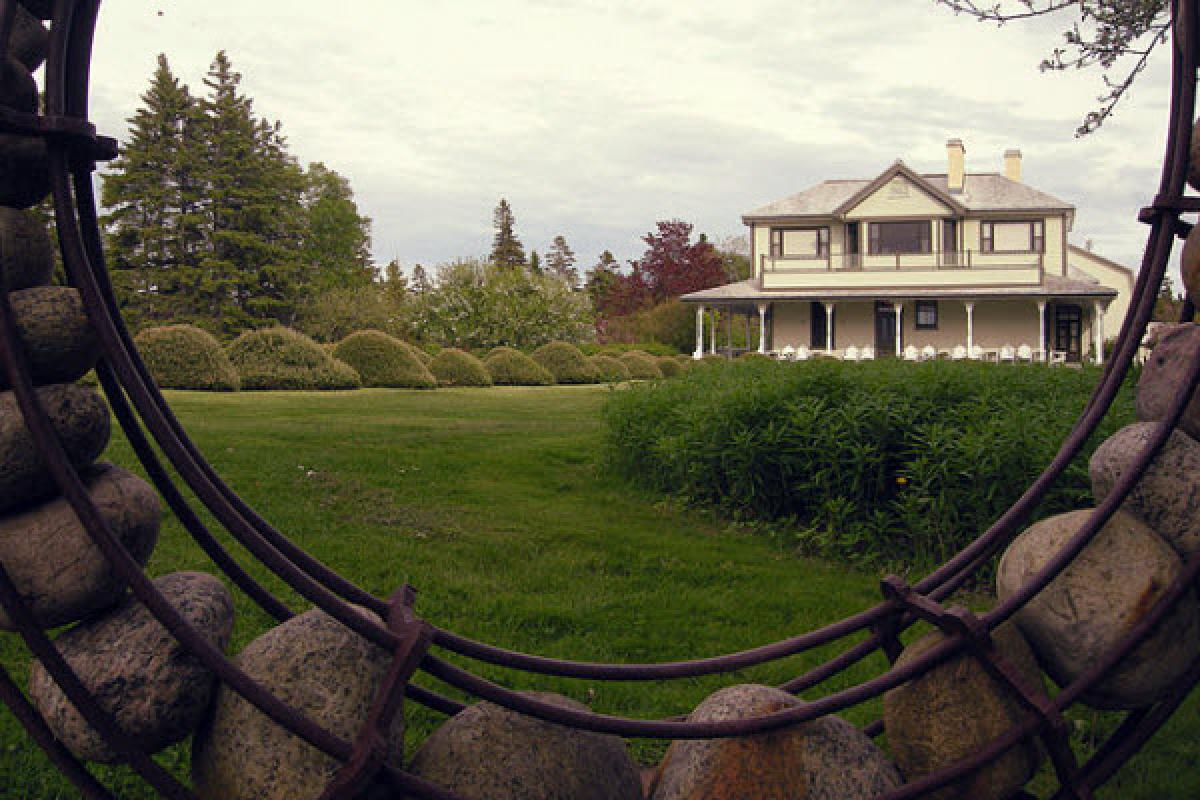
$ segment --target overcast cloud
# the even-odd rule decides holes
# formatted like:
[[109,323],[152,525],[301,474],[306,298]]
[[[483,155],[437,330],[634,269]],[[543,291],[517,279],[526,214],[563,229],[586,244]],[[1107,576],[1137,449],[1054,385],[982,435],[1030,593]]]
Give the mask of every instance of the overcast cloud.
[[1072,240],[1136,269],[1146,234],[1135,213],[1154,196],[1162,154],[1169,79],[1165,48],[1102,132],[1077,140],[1072,133],[1102,87],[1099,72],[1040,75],[1036,64],[1056,43],[1067,18],[1000,29],[955,15],[927,0],[762,0],[667,2],[660,0],[499,0],[428,3],[378,0],[341,5],[312,0],[121,0],[104,4],[95,52],[92,115],[103,131],[123,138],[160,51],[166,53],[176,74],[196,92],[216,50],[226,49],[262,117],[282,120],[294,154],[303,162],[319,160],[351,179],[362,211],[373,219],[375,259],[430,264],[489,251],[492,209],[502,195],[512,203],[525,247],[544,251],[555,234],[564,234],[586,266],[606,247],[623,260],[641,255],[640,237],[659,219],[681,217],[715,238],[742,233],[741,213],[829,178],[870,178],[900,157],[917,171],[945,171],[945,139],[963,138],[970,171],[999,171],[1006,147],[1024,151],[1024,180],[1079,207]]

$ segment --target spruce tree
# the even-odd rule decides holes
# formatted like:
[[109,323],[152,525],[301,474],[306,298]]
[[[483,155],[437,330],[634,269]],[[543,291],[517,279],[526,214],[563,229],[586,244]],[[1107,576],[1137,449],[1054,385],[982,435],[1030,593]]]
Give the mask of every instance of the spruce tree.
[[301,254],[310,273],[306,282],[312,284],[317,290],[360,287],[370,284],[377,276],[370,252],[370,219],[360,215],[349,183],[344,177],[320,163],[310,164],[306,174],[303,201],[305,216]]
[[129,121],[129,134],[119,156],[104,173],[101,200],[108,212],[103,219],[107,235],[107,251],[115,285],[126,317],[134,327],[174,319],[190,319],[195,309],[186,301],[186,287],[197,280],[201,234],[197,209],[200,201],[202,161],[194,133],[199,117],[198,104],[187,88],[172,73],[166,55],[160,54],[148,89],[141,97],[143,105]]
[[541,259],[537,251],[533,250],[530,255],[528,265],[530,274],[541,275],[543,271],[541,264]]
[[579,275],[574,266],[576,262],[576,256],[561,234],[554,238],[552,246],[546,258],[547,266],[551,272],[563,278],[571,288],[577,287],[579,280]]
[[495,232],[490,260],[494,263],[501,266],[516,267],[526,265],[526,259],[522,243],[516,236],[514,231],[515,223],[515,217],[506,199],[502,198],[494,211],[493,220],[493,225]]

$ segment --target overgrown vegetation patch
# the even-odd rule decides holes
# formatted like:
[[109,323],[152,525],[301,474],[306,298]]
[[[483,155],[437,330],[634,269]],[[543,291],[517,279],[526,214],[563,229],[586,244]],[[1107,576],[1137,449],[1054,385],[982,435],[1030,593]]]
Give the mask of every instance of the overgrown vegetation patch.
[[135,338],[135,344],[158,386],[163,388],[217,391],[237,391],[241,384],[238,374],[221,344],[208,332],[192,325],[172,325],[144,329]]
[[437,381],[411,345],[379,331],[369,330],[351,334],[336,345],[332,352],[334,357],[353,367],[359,374],[363,386],[372,387],[415,388],[436,388]]
[[[820,361],[797,365],[747,359],[694,370],[676,380],[644,384],[613,395],[606,409],[608,464],[637,483],[777,524],[777,530],[794,530],[799,544],[809,551],[858,563],[930,566],[948,558],[986,529],[1022,492],[1053,457],[1095,385],[1098,371],[951,363],[909,364],[886,361],[862,364]],[[1092,504],[1085,460],[1102,438],[1133,419],[1131,388],[1126,387],[1096,437],[1068,469],[1037,512],[1039,517]]]
[[228,353],[231,361],[238,372],[244,389],[281,390],[348,389],[358,388],[361,384],[359,376],[353,368],[334,357],[309,337],[288,328],[275,327],[244,333],[230,344]]

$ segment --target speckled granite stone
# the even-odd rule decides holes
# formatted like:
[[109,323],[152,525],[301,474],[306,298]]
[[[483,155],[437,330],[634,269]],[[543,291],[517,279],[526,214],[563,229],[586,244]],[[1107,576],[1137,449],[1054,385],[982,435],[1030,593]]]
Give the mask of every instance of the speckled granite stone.
[[[1200,326],[1193,324],[1175,325],[1160,335],[1144,366],[1137,386],[1135,404],[1138,419],[1144,421],[1158,421],[1164,417],[1174,396],[1181,391],[1181,384],[1188,366],[1200,347]],[[1200,439],[1200,395],[1193,395],[1188,404],[1180,421],[1179,427],[1194,438]]]
[[[963,654],[887,692],[884,698],[884,722],[889,748],[906,778],[913,781],[959,761],[1024,719],[1024,708],[1016,694],[990,676],[976,658]],[[1008,800],[1035,774],[1042,759],[1039,745],[1026,741],[977,772],[928,795],[929,800]],[[1009,622],[992,633],[996,648],[1033,684],[1043,680],[1033,654],[1017,627]],[[943,634],[934,631],[905,648],[896,666],[905,666],[944,640]]]
[[[56,646],[105,710],[113,714],[119,727],[152,753],[186,738],[201,723],[212,697],[216,678],[173,637],[132,594],[118,606],[71,629],[56,640]],[[223,651],[228,642],[234,619],[233,600],[218,578],[204,573],[174,573],[156,579],[152,582],[180,615],[214,646]],[[121,759],[86,722],[38,662],[34,663],[30,678],[30,695],[57,738],[81,759],[111,764]]]
[[[1177,430],[1170,434],[1162,449],[1136,484],[1121,508],[1143,521],[1184,556],[1200,548],[1200,444],[1184,433]],[[1089,470],[1093,494],[1098,504],[1105,499],[1149,442],[1161,423],[1143,422],[1126,426],[1111,436],[1097,448],[1089,462]]]
[[0,207],[0,286],[12,291],[49,284],[53,280],[54,264],[53,244],[45,227],[34,212]]
[[[668,750],[652,788],[652,800],[734,800],[739,797],[772,800],[865,800],[902,785],[899,773],[870,739],[840,717],[824,717],[774,732],[736,739],[674,741]],[[689,721],[720,721],[756,717],[804,705],[802,701],[780,689],[752,684],[727,687],[706,698],[689,717]]]
[[[337,736],[353,741],[363,723],[390,661],[385,650],[366,641],[320,610],[311,610],[284,622],[251,642],[234,660],[241,669],[270,689],[279,700],[288,703]],[[341,764],[280,727],[229,688],[221,684],[212,718],[194,737],[192,767],[195,791],[201,800],[311,800],[318,797]],[[403,719],[398,715],[388,737],[389,758],[398,765],[403,757]]]
[[[74,382],[83,376],[94,366],[100,351],[100,342],[91,327],[78,292],[73,288],[48,286],[14,292],[10,296],[20,336],[28,358],[33,380],[36,385]],[[0,369],[0,389],[10,388],[7,377]]]
[[[19,410],[14,392],[0,392],[0,514],[6,514],[51,498],[57,494],[57,486],[36,450],[33,439]],[[83,467],[93,462],[104,451],[110,436],[110,417],[107,405],[98,393],[88,388],[70,384],[58,384],[37,389],[37,393],[66,452],[73,465]]]
[[34,71],[45,61],[49,40],[48,30],[25,8],[18,6],[9,45],[9,53],[28,70]]
[[[1014,617],[1049,675],[1061,686],[1074,680],[1121,640],[1149,611],[1184,567],[1178,554],[1150,528],[1131,515],[1118,511],[1077,558]],[[1160,698],[1185,671],[1200,647],[1200,606],[1192,589],[1151,635],[1121,661],[1113,673],[1080,699],[1100,709],[1128,709],[1142,707]],[[1084,509],[1043,519],[1026,530],[1011,544],[999,563],[996,580],[998,595],[1002,600],[1012,595],[1068,542],[1086,521],[1092,510]]]
[[9,134],[0,134],[0,206],[27,209],[42,201],[50,192],[50,182],[47,151],[43,140],[39,138]]
[[[417,753],[410,768],[414,774],[471,800],[641,800],[640,774],[620,737],[575,730],[523,715],[484,701],[465,709],[434,732]],[[546,693],[529,694],[564,707],[585,710],[586,706],[563,696]]]
[[[0,520],[0,560],[42,627],[50,628],[73,622],[120,602],[126,587],[84,530],[67,501],[62,497],[46,504]],[[98,465],[85,477],[85,484],[104,521],[140,564],[147,563],[156,543],[160,520],[160,505],[154,489],[137,476],[111,465]],[[7,614],[0,609],[0,630],[13,629]]]

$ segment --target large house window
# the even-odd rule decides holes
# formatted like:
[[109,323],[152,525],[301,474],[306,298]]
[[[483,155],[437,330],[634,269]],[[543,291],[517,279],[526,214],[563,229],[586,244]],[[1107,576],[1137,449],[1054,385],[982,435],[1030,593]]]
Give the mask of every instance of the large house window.
[[981,252],[1045,252],[1044,222],[1040,220],[1025,220],[1027,221],[981,222]]
[[916,309],[915,328],[918,330],[936,330],[938,326],[938,309],[937,302],[932,300],[916,300]]
[[823,258],[829,256],[829,242],[830,232],[828,227],[816,227],[812,228],[771,228],[771,258]]
[[931,253],[932,225],[931,221],[906,221],[902,222],[873,222],[869,224],[869,254],[924,253]]

